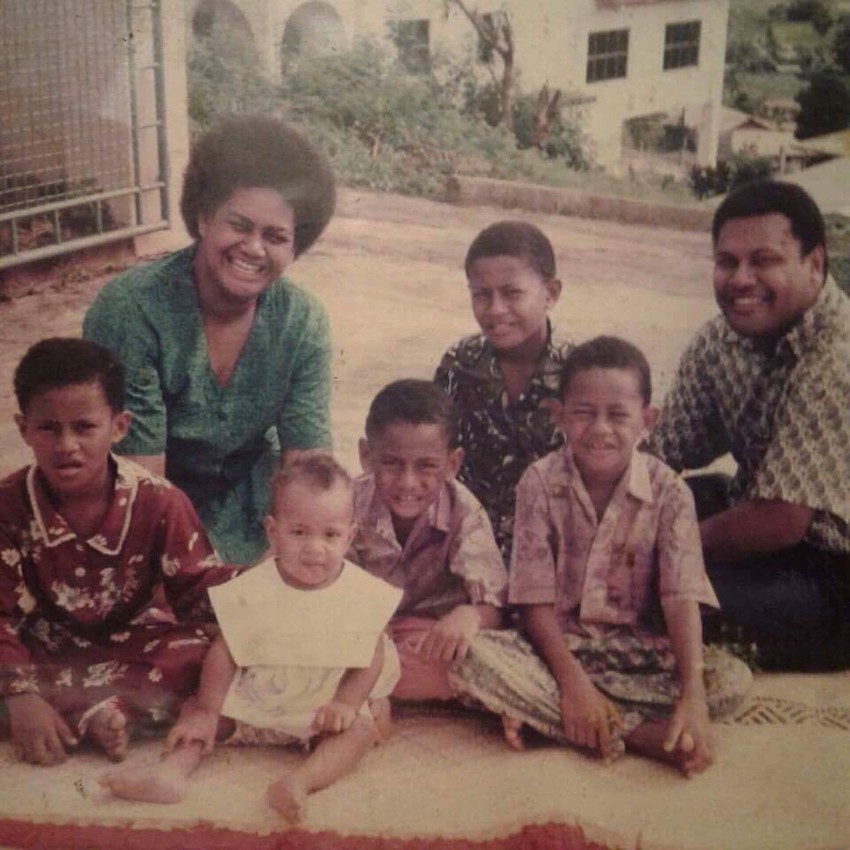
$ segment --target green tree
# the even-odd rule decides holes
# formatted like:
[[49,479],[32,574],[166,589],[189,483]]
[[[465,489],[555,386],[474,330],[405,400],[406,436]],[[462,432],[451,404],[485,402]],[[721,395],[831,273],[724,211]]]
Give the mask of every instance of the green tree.
[[845,73],[850,74],[850,18],[846,18],[836,29],[834,36],[832,48],[832,55],[834,60],[839,67],[843,69]]
[[801,108],[797,121],[796,138],[803,139],[845,129],[850,125],[850,92],[838,74],[827,71],[820,71],[813,74],[807,87],[797,94],[796,99]]

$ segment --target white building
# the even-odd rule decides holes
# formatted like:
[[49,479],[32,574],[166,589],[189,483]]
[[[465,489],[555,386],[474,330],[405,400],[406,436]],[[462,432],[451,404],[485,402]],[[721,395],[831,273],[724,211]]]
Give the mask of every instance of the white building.
[[[533,93],[545,84],[576,96],[583,114],[585,131],[595,144],[597,159],[612,167],[621,161],[624,121],[646,116],[697,114],[697,161],[706,165],[715,163],[723,81],[729,0],[539,0],[533,3],[528,0],[465,0],[468,7],[485,16],[506,8],[512,22],[516,64],[524,91]],[[387,36],[390,22],[403,26],[406,37],[417,42],[422,54],[443,45],[459,50],[475,48],[471,24],[457,7],[442,0],[326,0],[189,0],[189,21],[200,9],[232,17],[237,8],[253,34],[259,57],[269,73],[279,74],[281,40],[321,39],[344,44],[361,35]]]

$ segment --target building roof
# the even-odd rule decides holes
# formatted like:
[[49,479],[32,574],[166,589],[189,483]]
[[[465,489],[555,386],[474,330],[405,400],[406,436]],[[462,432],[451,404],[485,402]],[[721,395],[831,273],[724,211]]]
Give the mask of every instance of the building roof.
[[829,155],[835,157],[850,157],[850,129],[844,130],[796,141],[797,146],[809,152]]

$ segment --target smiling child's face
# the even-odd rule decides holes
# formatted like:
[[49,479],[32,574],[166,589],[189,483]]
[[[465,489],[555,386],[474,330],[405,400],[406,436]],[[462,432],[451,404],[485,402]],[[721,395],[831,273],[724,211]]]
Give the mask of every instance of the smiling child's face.
[[21,436],[33,452],[38,468],[54,497],[61,504],[69,499],[99,497],[107,492],[109,484],[108,458],[112,447],[126,435],[129,425],[129,414],[125,411],[116,412],[109,406],[100,382],[94,381],[57,387],[37,394],[28,403],[26,411],[15,416]]
[[328,489],[320,489],[306,482],[296,479],[287,483],[275,500],[274,515],[265,517],[265,527],[281,578],[290,585],[302,589],[319,589],[331,585],[341,573],[344,558],[353,536],[353,497],[351,488],[338,481]]
[[523,257],[505,256],[479,257],[469,268],[468,283],[473,313],[482,331],[499,354],[521,354],[526,350],[535,350],[545,344],[547,335],[547,313],[559,297],[561,285],[557,279],[544,281],[536,270]]
[[609,485],[618,481],[628,466],[637,443],[652,426],[657,411],[645,403],[641,394],[638,375],[633,369],[596,367],[577,371],[570,381],[563,398],[560,425],[579,471],[586,486]]
[[391,423],[367,440],[361,440],[360,446],[361,462],[363,467],[374,474],[377,495],[397,522],[411,524],[436,501],[445,482],[452,479],[458,472],[462,458],[462,449],[451,449],[443,426],[435,423],[416,423],[397,421]]

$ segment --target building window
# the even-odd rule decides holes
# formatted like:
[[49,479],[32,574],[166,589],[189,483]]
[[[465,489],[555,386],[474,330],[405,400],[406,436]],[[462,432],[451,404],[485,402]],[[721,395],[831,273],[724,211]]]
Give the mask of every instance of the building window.
[[395,39],[400,61],[405,68],[412,73],[424,73],[430,71],[430,22],[426,19],[399,20],[396,26]]
[[669,24],[666,26],[663,62],[663,69],[667,70],[698,65],[701,30],[701,21],[691,21],[682,23]]
[[586,80],[588,83],[617,78],[623,78],[627,76],[627,67],[629,36],[628,29],[597,32],[589,34]]

